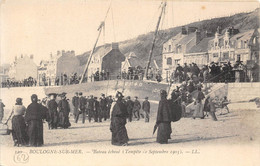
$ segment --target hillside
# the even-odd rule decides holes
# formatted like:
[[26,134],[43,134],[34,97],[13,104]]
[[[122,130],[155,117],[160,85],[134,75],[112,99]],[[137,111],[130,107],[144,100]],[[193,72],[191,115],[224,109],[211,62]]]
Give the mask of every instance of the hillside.
[[[237,28],[241,31],[257,28],[259,27],[259,8],[254,11],[247,13],[241,13],[233,15],[229,17],[223,17],[206,20],[191,23],[183,26],[189,27],[187,26],[193,26],[198,27],[202,31],[206,30],[214,33],[219,25],[223,32],[227,28],[231,26]],[[146,34],[140,35],[138,37],[120,42],[119,43],[120,50],[124,54],[128,54],[129,52],[133,52],[140,58],[147,62],[150,49],[152,44],[153,32],[151,32]],[[178,33],[181,32],[181,26],[159,31],[153,55],[153,59],[157,60],[159,66],[161,66],[161,58],[162,46],[164,42],[165,42]],[[90,53],[90,51],[85,53],[77,56],[81,62],[80,66],[85,64]]]

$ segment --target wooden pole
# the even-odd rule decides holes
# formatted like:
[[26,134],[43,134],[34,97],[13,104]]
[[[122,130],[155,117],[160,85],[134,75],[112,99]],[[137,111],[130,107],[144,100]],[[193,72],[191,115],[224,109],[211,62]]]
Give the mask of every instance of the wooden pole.
[[148,73],[150,65],[151,60],[154,47],[156,38],[158,31],[162,15],[165,9],[167,3],[165,1],[162,6],[162,9],[159,17],[158,20],[154,35],[153,41],[152,43],[152,47],[149,54],[149,59],[147,65],[147,67],[145,73],[145,77],[144,79],[146,80],[148,76]]

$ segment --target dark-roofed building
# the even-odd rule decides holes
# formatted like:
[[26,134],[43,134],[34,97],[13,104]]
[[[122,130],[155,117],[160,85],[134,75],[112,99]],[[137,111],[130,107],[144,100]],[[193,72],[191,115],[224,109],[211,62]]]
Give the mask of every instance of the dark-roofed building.
[[121,63],[125,60],[125,56],[123,55],[119,49],[118,43],[113,43],[110,45],[106,45],[97,49],[94,53],[91,61],[89,65],[88,72],[87,74],[89,79],[87,80],[91,80],[90,77],[98,71],[100,72],[104,70],[105,73],[109,72],[110,78],[111,79],[115,79],[117,76],[121,71]]
[[121,72],[125,72],[123,71],[127,72],[130,67],[135,68],[144,68],[146,64],[138,57],[136,55],[134,52],[131,52],[126,56],[125,61],[122,62],[121,68]]
[[[126,57],[125,61],[122,62],[121,68],[121,72],[127,72],[129,68],[131,68],[145,70],[147,66],[147,62],[139,58],[134,52],[130,52]],[[159,68],[157,62],[154,60],[152,60],[150,64],[150,69],[153,71],[159,70]]]

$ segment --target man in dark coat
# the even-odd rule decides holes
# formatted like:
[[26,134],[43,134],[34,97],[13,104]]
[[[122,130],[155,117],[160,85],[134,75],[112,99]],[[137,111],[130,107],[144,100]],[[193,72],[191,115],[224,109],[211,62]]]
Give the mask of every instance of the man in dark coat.
[[72,102],[74,109],[73,116],[74,114],[74,119],[76,120],[77,115],[79,111],[79,99],[78,92],[76,92],[74,97],[72,98]]
[[160,143],[161,144],[168,144],[168,139],[172,138],[170,136],[172,131],[171,126],[171,117],[170,104],[168,100],[166,99],[167,95],[167,93],[165,90],[161,90],[160,95],[161,95],[161,99],[159,103],[157,115],[156,125],[158,126],[157,137],[156,142]]
[[101,94],[100,103],[100,109],[99,122],[102,122],[102,119],[103,117],[105,122],[107,118],[107,112],[106,114],[107,110],[107,101],[105,97],[105,94]]
[[49,94],[50,96],[50,100],[47,104],[48,109],[49,113],[49,129],[57,129],[58,121],[58,110],[57,112],[58,105],[55,100],[56,100],[56,95],[58,94],[53,93]]
[[133,108],[134,104],[129,95],[128,97],[127,95],[126,100],[126,104],[128,115],[128,122],[131,122],[132,121],[133,113]]
[[37,104],[38,98],[36,94],[34,94],[31,96],[31,100],[32,102],[27,108],[25,116],[25,120],[28,126],[29,145],[30,146],[41,146],[44,144],[43,137],[43,119],[46,119],[47,115],[47,108],[42,105],[38,103]]
[[59,114],[59,121],[58,125],[63,128],[66,129],[71,126],[70,122],[69,121],[69,117],[70,107],[65,95],[67,94],[63,92],[63,93],[60,95],[61,99],[58,104]]
[[148,101],[148,97],[145,97],[145,100],[142,104],[142,108],[145,113],[145,122],[149,122],[150,108],[150,102]]
[[97,97],[94,97],[94,118],[95,122],[99,122],[98,121],[100,111],[100,107],[99,102],[97,99]]
[[112,145],[125,146],[129,145],[128,144],[129,139],[127,133],[126,126],[125,128],[126,123],[126,119],[128,115],[126,106],[122,101],[123,96],[122,93],[118,92],[117,91],[116,98],[117,100],[113,108],[111,118],[110,130],[112,133],[112,139],[111,141]]
[[134,103],[133,111],[135,118],[137,118],[138,121],[140,118],[140,113],[141,105],[139,101],[138,102],[138,98],[136,95]]
[[95,101],[92,94],[91,96],[90,94],[90,97],[87,102],[88,102],[87,106],[88,114],[88,119],[90,123],[93,116],[95,119],[94,110]]
[[76,124],[78,121],[79,115],[82,114],[82,123],[84,124],[85,123],[86,111],[86,106],[85,108],[86,104],[86,98],[82,96],[84,94],[81,92],[79,92],[79,105],[80,113],[78,110],[78,113],[76,117],[75,122]]
[[2,120],[4,116],[4,109],[5,105],[3,103],[1,98],[0,101],[0,123],[2,123]]

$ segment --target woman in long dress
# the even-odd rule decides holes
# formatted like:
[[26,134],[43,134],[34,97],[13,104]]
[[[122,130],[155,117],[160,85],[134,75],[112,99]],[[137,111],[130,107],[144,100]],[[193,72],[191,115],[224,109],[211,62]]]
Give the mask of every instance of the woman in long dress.
[[21,98],[17,98],[16,101],[16,103],[11,113],[11,117],[13,114],[12,121],[12,135],[14,143],[14,146],[26,146],[28,143],[28,136],[26,130],[26,126],[24,118],[24,116],[26,109],[23,105],[22,100]]
[[203,93],[202,91],[201,93],[201,89],[202,88],[198,87],[198,92],[195,103],[196,107],[195,105],[195,110],[193,114],[193,119],[198,118],[204,119],[202,118],[204,118],[204,114],[203,109],[204,109],[203,104],[203,100],[205,97]]
[[126,127],[125,126],[127,122],[126,121],[126,120],[128,116],[127,109],[126,105],[122,102],[123,97],[122,93],[118,92],[117,91],[116,98],[117,100],[114,106],[110,107],[113,109],[111,115],[111,120],[110,129],[112,133],[112,142],[111,140],[112,145],[127,146],[128,144],[129,139],[127,133]]
[[167,95],[167,93],[165,90],[161,90],[160,95],[161,95],[161,99],[159,103],[158,109],[157,116],[156,124],[158,128],[157,135],[156,143],[157,142],[161,144],[166,144],[168,143],[168,139],[172,139],[171,138],[170,136],[172,132],[171,125],[171,117],[170,104],[168,100],[166,99]]
[[43,137],[43,119],[46,119],[48,113],[46,108],[42,105],[38,103],[37,104],[38,98],[36,94],[31,95],[31,99],[32,103],[27,107],[27,110],[25,116],[25,121],[27,122],[28,126],[29,144],[29,146],[33,146],[38,147],[36,146],[41,146],[44,144]]

